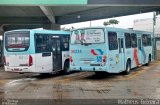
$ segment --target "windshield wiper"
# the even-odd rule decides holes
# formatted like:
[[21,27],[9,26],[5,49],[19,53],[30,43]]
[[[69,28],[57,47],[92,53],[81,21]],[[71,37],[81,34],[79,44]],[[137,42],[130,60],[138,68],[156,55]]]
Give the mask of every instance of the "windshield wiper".
[[93,44],[91,43],[84,43],[81,45],[87,46]]
[[84,44],[82,40],[79,40],[82,46]]
[[80,43],[79,44],[86,46],[93,44],[91,43],[85,43],[81,40],[79,40]]

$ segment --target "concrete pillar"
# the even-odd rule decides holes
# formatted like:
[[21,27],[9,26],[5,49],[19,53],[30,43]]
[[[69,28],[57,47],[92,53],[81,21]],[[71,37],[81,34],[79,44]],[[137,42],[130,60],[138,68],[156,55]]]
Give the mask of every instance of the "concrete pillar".
[[0,28],[0,35],[3,35],[4,33],[4,26],[6,25],[1,25]]
[[4,65],[3,64],[3,55],[4,57],[3,48],[3,40],[4,36],[3,38],[4,34],[4,25],[1,25],[0,30],[0,66]]
[[43,25],[44,30],[45,29],[54,30],[60,30],[60,25],[58,24],[47,24]]

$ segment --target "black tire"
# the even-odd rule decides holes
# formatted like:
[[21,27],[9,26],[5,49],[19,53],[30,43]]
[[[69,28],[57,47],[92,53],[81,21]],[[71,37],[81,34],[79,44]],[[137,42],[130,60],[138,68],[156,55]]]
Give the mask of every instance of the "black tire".
[[149,55],[148,62],[146,65],[147,66],[149,66],[151,62],[151,55]]
[[66,61],[64,65],[64,70],[63,70],[65,75],[68,75],[69,73],[69,61]]
[[126,70],[124,72],[125,76],[126,75],[130,74],[131,68],[131,62],[128,60],[126,64]]

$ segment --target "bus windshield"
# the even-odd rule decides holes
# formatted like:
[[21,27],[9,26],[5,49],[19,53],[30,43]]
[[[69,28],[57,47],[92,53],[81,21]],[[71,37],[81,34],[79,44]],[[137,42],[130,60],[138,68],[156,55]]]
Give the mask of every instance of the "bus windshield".
[[6,33],[5,36],[5,47],[7,51],[12,52],[27,51],[29,47],[29,32],[8,32],[10,33]]
[[95,29],[84,29],[76,30],[72,31],[71,38],[71,44],[83,44],[92,43],[90,44],[95,43],[104,43],[104,30],[102,29],[97,29],[93,28]]

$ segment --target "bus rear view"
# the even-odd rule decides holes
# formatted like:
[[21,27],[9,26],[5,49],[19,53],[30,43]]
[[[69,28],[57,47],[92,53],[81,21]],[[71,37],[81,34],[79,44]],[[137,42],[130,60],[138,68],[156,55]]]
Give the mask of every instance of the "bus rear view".
[[30,46],[30,31],[25,30],[23,31],[10,31],[5,33],[4,44],[4,61],[5,71],[12,71],[19,72],[23,70],[24,69],[29,69],[32,65],[32,56],[26,53],[26,51],[27,53]]
[[106,69],[106,66],[105,68],[107,61],[106,63],[107,55],[107,51],[102,49],[106,48],[105,41],[105,32],[104,28],[85,28],[87,29],[83,29],[73,30],[71,33],[70,52],[70,70],[79,71],[102,71]]
[[66,31],[54,30],[31,29],[31,30],[24,29],[22,30],[14,30],[6,32],[4,36],[4,61],[5,71],[15,72],[26,73],[30,72],[31,73],[56,73],[62,71],[64,72],[62,73],[67,73],[69,68],[69,44],[70,32]]

